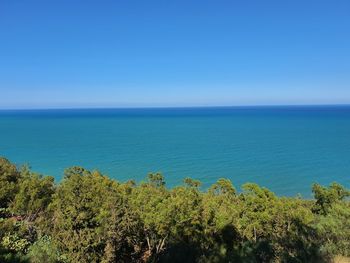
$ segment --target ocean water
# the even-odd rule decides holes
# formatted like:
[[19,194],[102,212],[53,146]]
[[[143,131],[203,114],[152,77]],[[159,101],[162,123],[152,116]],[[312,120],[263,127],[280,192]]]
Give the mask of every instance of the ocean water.
[[120,181],[132,179],[143,181],[149,172],[162,172],[169,187],[181,184],[184,177],[191,177],[202,181],[204,189],[221,177],[230,178],[237,189],[245,182],[255,182],[272,190],[279,195],[293,196],[299,193],[304,197],[311,197],[311,183],[327,184],[336,181],[350,187],[350,106],[295,106],[293,107],[244,107],[198,108],[138,109],[95,109],[73,110],[22,110],[0,111],[0,155],[4,156],[19,165],[29,164],[35,172],[54,176],[57,181],[61,180],[64,168],[76,165],[99,170],[105,174]]

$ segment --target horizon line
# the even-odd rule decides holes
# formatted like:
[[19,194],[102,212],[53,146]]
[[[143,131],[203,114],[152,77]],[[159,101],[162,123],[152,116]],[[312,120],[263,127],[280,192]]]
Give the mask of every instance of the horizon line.
[[94,107],[57,107],[49,108],[45,107],[31,108],[0,108],[0,111],[21,111],[52,110],[104,110],[121,109],[119,110],[128,109],[185,109],[202,108],[200,109],[207,108],[252,108],[283,107],[346,107],[350,106],[350,103],[340,104],[267,104],[245,105],[226,105],[200,106],[196,105],[192,106],[135,106],[107,107],[98,106]]

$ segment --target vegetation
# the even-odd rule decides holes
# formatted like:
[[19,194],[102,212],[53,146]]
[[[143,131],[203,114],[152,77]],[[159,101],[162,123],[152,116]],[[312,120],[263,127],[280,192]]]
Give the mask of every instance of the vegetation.
[[334,183],[327,187],[316,184],[313,186],[314,200],[305,200],[298,197],[293,198],[279,197],[267,189],[251,183],[243,185],[241,193],[237,191],[229,180],[221,179],[204,192],[200,190],[200,182],[189,178],[184,179],[184,185],[168,189],[161,174],[149,174],[146,182],[138,184],[132,181],[122,183],[112,180],[96,171],[89,171],[78,166],[66,169],[63,180],[56,185],[52,177],[44,177],[33,172],[26,167],[19,169],[4,158],[0,158],[0,262],[178,262],[330,262],[334,259],[350,257],[350,214],[349,191],[339,184]]

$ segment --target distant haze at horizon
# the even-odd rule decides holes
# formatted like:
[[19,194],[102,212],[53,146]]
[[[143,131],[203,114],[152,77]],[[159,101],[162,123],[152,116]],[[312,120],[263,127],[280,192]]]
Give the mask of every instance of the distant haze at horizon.
[[195,109],[206,108],[210,109],[221,108],[266,108],[270,107],[275,108],[303,108],[308,107],[312,108],[317,107],[350,107],[350,103],[344,103],[342,104],[256,104],[218,105],[177,105],[173,106],[159,105],[161,106],[153,105],[139,106],[135,105],[131,106],[73,106],[65,106],[57,107],[53,106],[47,107],[16,107],[0,108],[0,111],[26,111],[37,110],[42,111],[49,110],[104,110],[108,109],[113,110],[113,109],[117,110],[140,109],[187,109]]

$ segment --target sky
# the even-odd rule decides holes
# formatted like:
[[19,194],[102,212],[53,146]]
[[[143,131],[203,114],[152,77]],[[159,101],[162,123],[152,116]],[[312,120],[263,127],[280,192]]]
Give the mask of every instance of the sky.
[[0,0],[0,109],[28,108],[147,107],[266,105],[333,104],[350,104],[350,0],[246,0],[238,1],[204,0],[144,1],[128,0],[100,1],[58,0],[46,1]]

